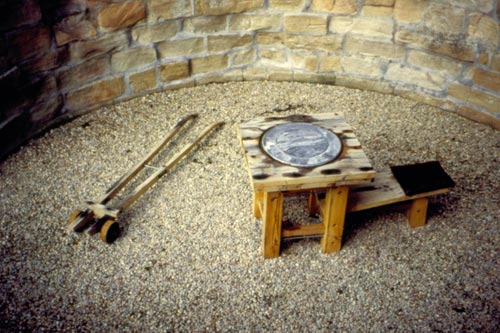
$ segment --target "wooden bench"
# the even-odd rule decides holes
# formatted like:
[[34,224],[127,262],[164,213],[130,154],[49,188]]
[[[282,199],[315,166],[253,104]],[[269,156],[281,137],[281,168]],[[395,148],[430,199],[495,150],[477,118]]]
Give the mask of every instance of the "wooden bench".
[[[407,217],[411,227],[417,227],[425,225],[426,221],[428,202],[428,197],[449,192],[454,183],[445,173],[438,175],[448,177],[445,181],[440,184],[431,184],[432,190],[409,195],[405,193],[405,191],[391,171],[379,172],[372,183],[367,185],[355,185],[350,188],[346,210],[346,212],[354,212],[384,206],[401,202],[411,202],[407,211]],[[298,237],[305,236],[319,236],[324,234],[324,227],[322,223],[317,224],[290,226],[284,227],[282,231],[282,238]],[[324,192],[311,191],[309,195],[308,207],[310,214],[323,216],[327,209],[325,206]],[[420,175],[420,180],[426,175]],[[430,177],[431,182],[436,179]],[[442,187],[436,189],[436,185]]]

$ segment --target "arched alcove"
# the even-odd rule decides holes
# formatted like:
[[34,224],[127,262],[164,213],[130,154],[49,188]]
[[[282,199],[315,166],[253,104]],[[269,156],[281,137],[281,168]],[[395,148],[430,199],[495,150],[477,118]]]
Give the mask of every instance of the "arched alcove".
[[118,102],[153,92],[215,82],[250,80],[284,80],[332,84],[399,95],[451,111],[500,129],[500,76],[499,19],[500,7],[497,0],[442,1],[434,0],[246,0],[211,1],[191,0],[62,0],[46,2],[39,0],[5,1],[1,6],[0,83],[4,96],[0,118],[0,156],[4,156],[29,138],[52,126],[104,105]]

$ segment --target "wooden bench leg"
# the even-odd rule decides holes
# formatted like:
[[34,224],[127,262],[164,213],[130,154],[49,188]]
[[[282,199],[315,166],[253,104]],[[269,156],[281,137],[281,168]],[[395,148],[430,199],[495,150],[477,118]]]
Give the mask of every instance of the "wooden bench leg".
[[262,213],[263,217],[262,238],[263,254],[265,258],[275,258],[279,256],[280,250],[282,226],[283,196],[283,192],[263,192],[263,209]]
[[328,253],[340,251],[345,217],[349,189],[346,185],[341,187],[331,188],[327,190],[325,201],[325,206],[323,214],[323,222],[325,226],[325,231],[321,240],[321,244],[323,253]]
[[426,216],[428,205],[428,198],[424,197],[424,198],[415,199],[411,201],[410,206],[407,211],[407,217],[409,221],[410,226],[414,228],[417,227],[426,225]]
[[261,208],[264,195],[264,192],[253,192],[253,212],[255,217],[257,218],[261,218],[262,216]]
[[320,212],[319,209],[319,204],[317,200],[317,194],[315,191],[311,191],[309,192],[308,201],[308,208],[309,216],[311,217],[318,216]]

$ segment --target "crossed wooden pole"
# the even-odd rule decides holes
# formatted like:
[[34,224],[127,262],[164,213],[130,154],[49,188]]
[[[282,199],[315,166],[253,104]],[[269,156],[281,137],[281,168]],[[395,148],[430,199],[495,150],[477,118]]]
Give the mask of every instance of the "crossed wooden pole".
[[191,114],[179,120],[164,140],[152,149],[148,155],[135,165],[115,183],[107,190],[105,194],[94,201],[84,201],[84,210],[76,210],[71,213],[68,221],[70,228],[76,232],[82,232],[87,229],[87,233],[91,235],[99,232],[102,240],[110,244],[119,237],[120,232],[120,228],[116,220],[120,214],[129,207],[163,176],[172,170],[179,161],[193,149],[209,134],[216,128],[222,126],[225,122],[215,122],[210,125],[190,144],[186,146],[169,160],[166,165],[160,168],[139,185],[114,208],[107,205],[131,180],[137,176],[140,171],[144,169],[149,162],[158,155],[179,131],[190,121],[196,118],[198,114]]

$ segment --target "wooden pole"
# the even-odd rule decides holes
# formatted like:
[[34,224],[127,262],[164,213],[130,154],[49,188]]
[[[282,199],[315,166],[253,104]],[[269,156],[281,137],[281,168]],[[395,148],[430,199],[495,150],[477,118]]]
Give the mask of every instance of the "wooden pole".
[[222,126],[225,122],[216,122],[207,127],[201,135],[191,144],[187,146],[181,151],[172,158],[170,160],[167,165],[157,171],[150,176],[141,184],[135,188],[135,190],[118,205],[118,210],[122,211],[127,208],[132,204],[148,189],[157,182],[160,178],[171,170],[172,170],[175,165],[194,148],[214,129],[217,127]]
[[[198,115],[196,114],[191,114],[179,120],[171,131],[164,140],[154,147],[146,157],[134,166],[123,176],[109,188],[105,194],[99,198],[95,203],[104,205],[108,202],[132,179],[144,168],[146,164],[150,162],[170,141],[181,129],[189,120],[195,119]],[[82,232],[93,219],[94,215],[91,209],[86,209],[80,212],[70,224],[71,227],[75,232]]]

